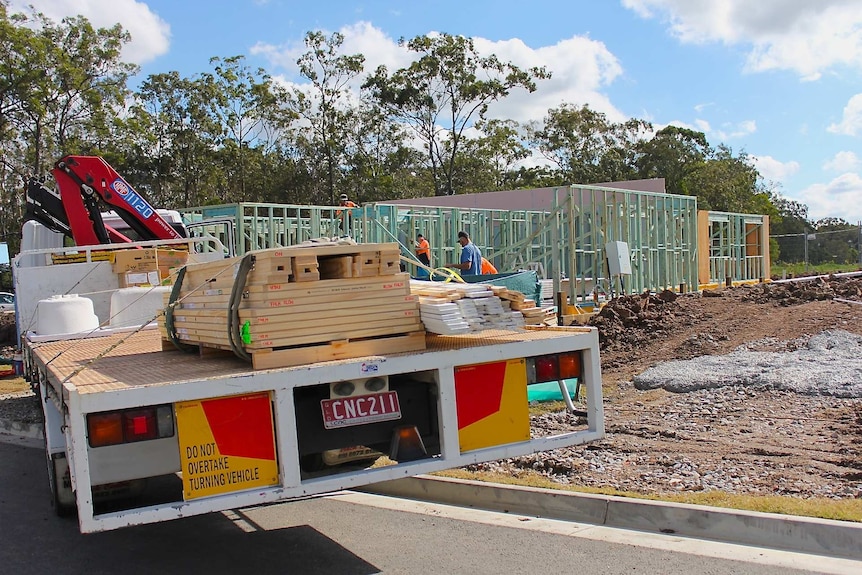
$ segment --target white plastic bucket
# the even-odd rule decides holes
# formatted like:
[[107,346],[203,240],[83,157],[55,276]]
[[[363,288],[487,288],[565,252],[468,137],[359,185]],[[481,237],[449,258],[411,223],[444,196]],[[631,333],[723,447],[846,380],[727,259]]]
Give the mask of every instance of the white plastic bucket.
[[51,296],[47,299],[38,301],[36,333],[40,335],[54,335],[80,333],[91,331],[99,327],[99,320],[94,311],[93,301],[85,297],[81,297],[77,294]]

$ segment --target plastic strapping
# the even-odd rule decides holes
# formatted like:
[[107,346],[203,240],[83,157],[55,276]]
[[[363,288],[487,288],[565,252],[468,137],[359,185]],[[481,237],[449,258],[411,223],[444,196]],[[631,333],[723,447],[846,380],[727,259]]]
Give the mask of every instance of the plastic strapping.
[[188,353],[194,353],[198,351],[198,347],[193,345],[183,343],[178,339],[174,317],[175,305],[179,298],[186,269],[184,265],[179,270],[170,294],[169,302],[165,309],[165,325],[168,336],[173,345],[181,351]]

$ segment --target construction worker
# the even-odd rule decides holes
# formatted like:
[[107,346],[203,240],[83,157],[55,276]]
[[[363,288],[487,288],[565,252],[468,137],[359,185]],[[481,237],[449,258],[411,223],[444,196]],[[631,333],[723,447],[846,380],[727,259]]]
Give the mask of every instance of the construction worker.
[[347,209],[339,210],[336,213],[336,217],[340,218],[340,226],[344,234],[349,234],[350,222],[351,208],[359,208],[357,204],[350,200],[347,194],[341,194],[340,199],[340,206]]
[[481,275],[492,274],[497,274],[498,272],[497,268],[486,258],[482,256],[481,261]]
[[[431,267],[430,256],[430,245],[426,238],[422,234],[418,234],[415,243],[415,252],[418,259],[422,264],[428,267]],[[419,268],[417,272],[417,277],[429,277],[429,272],[423,268]]]
[[460,263],[450,263],[445,267],[461,270],[462,275],[479,275],[481,272],[481,262],[482,256],[479,248],[472,243],[468,234],[461,230],[458,234],[458,242],[461,246]]

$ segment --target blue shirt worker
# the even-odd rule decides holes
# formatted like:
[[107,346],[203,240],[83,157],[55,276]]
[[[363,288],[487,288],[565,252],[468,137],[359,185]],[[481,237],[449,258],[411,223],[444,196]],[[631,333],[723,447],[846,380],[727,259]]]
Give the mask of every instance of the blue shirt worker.
[[462,275],[479,275],[481,272],[481,262],[482,258],[480,250],[471,242],[468,234],[461,230],[458,234],[458,242],[462,248],[460,258],[460,263],[455,263],[449,264],[445,267],[461,270]]

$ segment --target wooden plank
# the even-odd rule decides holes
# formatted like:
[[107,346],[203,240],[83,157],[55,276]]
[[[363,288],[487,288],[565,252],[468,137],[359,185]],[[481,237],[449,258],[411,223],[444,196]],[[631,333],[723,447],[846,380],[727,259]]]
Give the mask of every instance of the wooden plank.
[[[282,292],[286,295],[323,293],[329,290],[337,291],[341,293],[360,290],[363,285],[383,285],[387,286],[395,282],[403,283],[405,287],[409,285],[409,274],[400,273],[395,275],[368,277],[357,277],[337,279],[321,279],[313,285],[284,282],[256,283],[247,282],[244,290],[250,293],[263,293]],[[226,281],[209,282],[205,284],[188,284],[184,283],[180,293],[180,298],[189,295],[230,295],[234,282],[232,278]]]
[[[365,322],[387,318],[396,319],[421,317],[420,312],[414,308],[408,308],[401,309],[381,308],[371,313],[365,313],[361,310],[348,310],[348,313],[341,313],[337,310],[328,310],[268,318],[257,318],[258,321],[240,320],[241,324],[248,322],[250,333],[259,335],[262,331],[281,331],[292,333],[306,326],[324,326],[329,323],[336,324],[340,323],[347,327],[358,322]],[[223,330],[227,324],[227,318],[200,318],[181,316],[176,316],[174,323],[177,327],[206,329],[211,330]]]
[[[388,320],[379,325],[373,322],[365,324],[364,329],[344,330],[340,326],[330,331],[317,332],[310,335],[259,341],[245,346],[245,350],[285,347],[323,343],[344,339],[353,339],[375,337],[407,333],[414,331],[423,331],[421,322],[417,319],[411,318],[407,320],[395,322]],[[178,333],[178,339],[184,341],[225,345],[230,343],[227,334],[220,336],[214,333],[200,334],[192,334]]]
[[[253,324],[266,324],[314,318],[339,317],[357,315],[373,315],[377,313],[395,311],[414,311],[418,313],[415,296],[404,296],[403,300],[394,302],[377,299],[341,302],[336,306],[323,307],[317,304],[268,310],[239,310],[239,317],[241,322],[249,322]],[[228,309],[208,310],[175,310],[174,321],[201,323],[225,324],[228,316]]]
[[[391,326],[399,328],[394,331],[398,333],[413,330],[404,328],[417,327],[420,323],[418,315],[401,315],[405,312],[394,312],[390,314],[378,314],[372,318],[357,316],[351,316],[343,318],[327,318],[282,324],[249,326],[249,331],[254,347],[261,347],[256,343],[264,340],[271,341],[299,337],[314,336],[327,333],[327,337],[318,337],[315,341],[329,341],[342,334],[346,335],[366,329]],[[219,338],[229,341],[226,324],[184,324],[175,326],[177,334]],[[264,347],[277,347],[278,345],[268,345]]]
[[[401,282],[394,282],[386,284],[372,284],[356,286],[352,288],[333,289],[313,288],[304,291],[261,293],[251,293],[241,301],[241,308],[248,309],[266,309],[315,304],[332,303],[362,299],[400,300],[409,295],[406,285]],[[193,309],[199,307],[227,307],[230,301],[230,294],[218,295],[212,292],[208,295],[194,295],[182,296],[178,301],[178,307],[185,309]]]
[[405,335],[367,340],[352,341],[265,352],[256,352],[252,354],[252,364],[254,369],[268,369],[300,365],[309,363],[362,357],[374,355],[383,355],[413,351],[420,351],[426,349],[425,332],[412,332]]
[[289,256],[300,256],[311,254],[318,256],[351,255],[356,254],[375,253],[381,251],[399,251],[398,243],[366,243],[364,244],[324,245],[301,245],[279,248],[275,248],[250,252],[258,259]]

